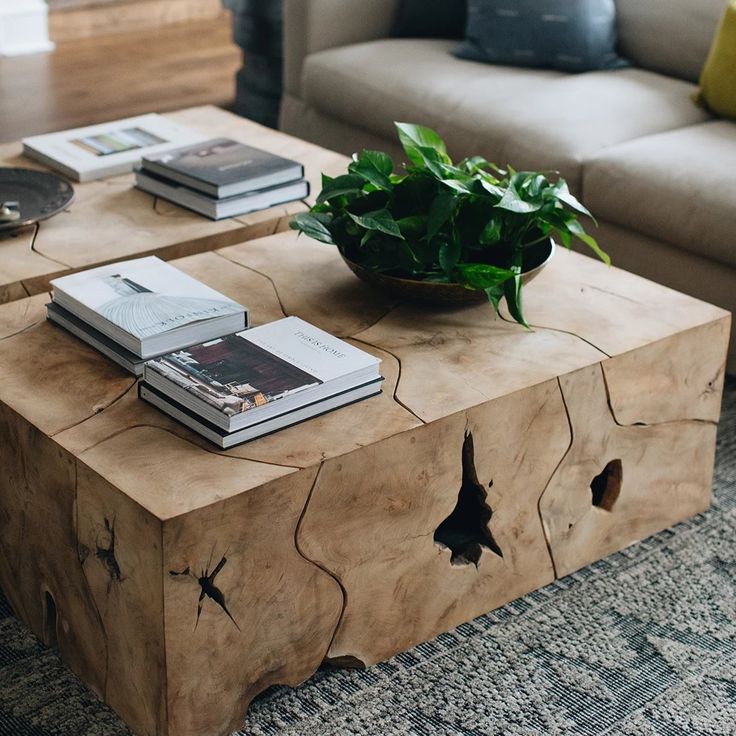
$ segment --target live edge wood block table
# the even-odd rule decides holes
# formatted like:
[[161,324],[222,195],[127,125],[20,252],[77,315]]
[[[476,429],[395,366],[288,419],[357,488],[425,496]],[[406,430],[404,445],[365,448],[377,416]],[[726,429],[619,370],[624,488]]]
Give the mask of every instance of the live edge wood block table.
[[[128,174],[103,180],[75,184],[75,200],[66,211],[35,226],[22,229],[13,237],[0,238],[0,304],[47,290],[49,280],[74,270],[145,255],[156,255],[166,260],[214,249],[287,229],[290,216],[305,209],[304,203],[296,202],[230,219],[213,221],[133,188],[133,174]],[[202,106],[165,114],[165,117],[198,130],[211,137],[225,136],[301,162],[315,194],[320,190],[320,172],[336,175],[344,172],[348,162],[346,157],[315,145],[267,128],[212,106]],[[18,142],[0,145],[0,165],[41,169],[46,168],[21,155],[22,145]]]
[[294,313],[380,357],[386,381],[382,395],[222,453],[136,398],[134,381],[110,362],[43,319],[45,294],[0,306],[0,582],[18,615],[142,736],[220,736],[238,727],[253,696],[274,683],[298,684],[325,661],[367,667],[709,507],[730,315],[717,308],[573,253],[560,252],[524,294],[532,331],[493,316],[488,304],[450,311],[389,302],[355,279],[332,248],[284,233],[175,261],[176,266],[249,306],[256,324]]

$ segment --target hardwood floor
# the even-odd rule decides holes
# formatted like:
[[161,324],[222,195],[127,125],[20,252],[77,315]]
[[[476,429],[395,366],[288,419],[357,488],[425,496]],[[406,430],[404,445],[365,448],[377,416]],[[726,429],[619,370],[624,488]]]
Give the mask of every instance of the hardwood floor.
[[165,26],[157,29],[59,42],[54,52],[25,56],[0,58],[0,143],[27,136],[149,112],[163,112],[194,105],[211,103],[226,107],[231,106],[235,92],[235,73],[241,63],[240,49],[231,41],[230,13],[224,13],[219,18]]

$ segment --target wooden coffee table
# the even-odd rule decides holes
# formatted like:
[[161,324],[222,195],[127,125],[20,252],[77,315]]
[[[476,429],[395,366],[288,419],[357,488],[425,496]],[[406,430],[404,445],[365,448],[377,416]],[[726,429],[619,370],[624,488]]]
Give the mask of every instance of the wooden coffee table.
[[385,384],[382,395],[222,453],[137,398],[135,382],[113,364],[44,319],[45,294],[0,306],[0,582],[18,615],[127,721],[138,735],[219,736],[239,727],[250,699],[273,683],[301,683],[326,659],[336,664],[369,666],[708,508],[730,315],[715,307],[573,253],[561,251],[525,293],[531,332],[493,315],[489,305],[451,310],[392,303],[355,279],[332,248],[285,233],[174,261],[178,267],[249,306],[256,325],[293,313],[381,357]]
[[[147,255],[155,255],[168,260],[271,234],[286,229],[291,215],[306,208],[300,201],[231,219],[213,221],[133,188],[133,174],[128,174],[83,184],[74,183],[76,198],[68,210],[34,227],[25,228],[12,237],[0,238],[0,304],[47,290],[49,280],[74,270],[104,263]],[[199,130],[208,135],[230,137],[301,162],[315,194],[319,192],[321,172],[337,175],[346,169],[348,159],[341,155],[258,124],[212,106],[202,106],[165,114],[167,118]],[[0,165],[42,169],[46,168],[21,155],[21,143],[0,145]]]

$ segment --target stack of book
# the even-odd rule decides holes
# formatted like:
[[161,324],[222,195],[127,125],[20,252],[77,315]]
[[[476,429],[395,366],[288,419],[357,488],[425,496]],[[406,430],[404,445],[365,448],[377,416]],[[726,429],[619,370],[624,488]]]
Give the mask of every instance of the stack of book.
[[248,326],[248,313],[246,308],[177,269],[155,257],[147,257],[95,268],[52,280],[52,301],[47,307],[48,319],[60,325],[135,375],[141,375],[146,360],[192,344],[242,330]]
[[380,360],[296,317],[288,317],[281,320],[174,352],[146,363],[139,393],[142,398],[224,449],[264,435],[379,393],[382,380],[379,371]]
[[135,175],[136,186],[142,190],[216,220],[235,216],[306,198],[309,193],[309,184],[304,178],[304,167],[296,162],[226,138],[219,138],[153,155],[143,156]]
[[52,281],[52,302],[47,305],[47,317],[134,374],[144,376],[138,390],[140,397],[224,449],[380,393],[379,359],[293,316],[250,329],[247,309],[154,256],[91,269]]

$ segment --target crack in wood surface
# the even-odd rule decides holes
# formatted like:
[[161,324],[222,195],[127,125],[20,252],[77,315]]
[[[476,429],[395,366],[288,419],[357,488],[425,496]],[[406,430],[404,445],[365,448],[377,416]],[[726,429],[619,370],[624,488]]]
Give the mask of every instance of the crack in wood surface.
[[95,556],[104,566],[110,578],[108,585],[108,595],[110,591],[110,585],[114,582],[122,582],[123,578],[121,572],[115,553],[115,521],[114,516],[112,522],[106,517],[104,517],[104,532],[108,537],[107,546],[102,546],[99,541],[99,535],[96,544],[96,549]]
[[98,404],[93,407],[93,413],[87,416],[82,419],[60,429],[48,435],[49,437],[53,438],[64,432],[79,426],[105,411],[116,404],[124,398],[137,383],[137,379],[133,378],[131,384],[121,393],[115,397],[108,403],[96,410],[95,407],[100,405]]
[[[229,257],[221,251],[217,250],[212,252],[230,263],[234,264],[252,272],[268,280],[272,287],[280,308],[284,316],[293,316],[285,307],[280,295],[275,281],[270,275],[260,270]],[[372,323],[365,327],[361,327],[356,333],[344,335],[344,340],[349,338],[359,340],[356,336],[370,329],[379,323],[392,313],[401,304],[397,302]],[[382,350],[390,354],[389,351],[379,346],[371,345],[377,349]]]
[[717,421],[699,418],[688,418],[688,417],[657,422],[634,422],[630,424],[621,423],[616,415],[613,405],[609,381],[606,373],[604,363],[600,364],[601,369],[603,384],[605,390],[606,400],[611,417],[615,425],[619,427],[626,428],[647,427],[651,428],[684,423],[700,423],[714,426],[718,426],[719,422]]
[[556,380],[569,428],[570,438],[568,446],[551,474],[537,500],[537,510],[544,539],[555,579],[558,579],[558,574],[557,567],[552,549],[549,532],[545,523],[541,507],[542,500],[550,485],[561,467],[570,454],[574,444],[573,426],[568,405],[566,399],[559,376]]
[[[104,700],[108,703],[108,686],[110,666],[110,649],[107,631],[104,624],[104,619],[86,573],[84,563],[78,554],[81,576],[94,612],[105,646],[105,664],[102,694]],[[74,476],[74,500],[73,504],[74,514],[74,533],[78,550],[81,543],[79,538],[80,534],[79,480],[79,461],[75,458],[73,462]],[[108,595],[110,591],[108,587]]]
[[[22,298],[27,298],[33,296],[33,295],[28,287],[25,282],[25,280],[18,280],[20,281],[16,282],[23,290],[25,293],[25,297]],[[14,299],[10,301],[17,301]]]
[[599,292],[628,302],[640,306],[641,302],[621,294],[595,285],[589,284],[583,284],[583,289],[588,288]]
[[0,341],[5,340],[9,338],[14,337],[32,329],[33,328],[38,326],[46,321],[45,317],[40,319],[33,322],[14,332],[4,336],[0,337]]
[[30,247],[31,251],[45,259],[68,270],[72,268],[71,265],[50,257],[37,248],[37,239],[42,227],[40,223],[36,225],[36,229],[32,237]]
[[[555,332],[568,335],[576,338],[593,348],[607,358],[614,357],[602,349],[591,341],[572,331],[561,328],[552,327],[547,325],[540,325],[530,323],[529,326],[532,330],[543,330]],[[502,314],[499,314],[500,319],[509,324],[516,324],[515,321],[509,319]]]
[[220,589],[215,585],[215,579],[225,566],[227,562],[226,553],[212,571],[208,570],[211,564],[211,558],[206,567],[199,576],[192,572],[190,565],[181,571],[170,570],[169,575],[173,577],[183,576],[190,577],[196,581],[200,587],[200,594],[198,599],[196,620],[194,630],[196,631],[199,623],[205,600],[208,598],[216,603],[225,613],[235,626],[238,631],[241,631],[240,627],[228,609],[224,595]]
[[342,582],[337,575],[321,564],[307,556],[302,549],[299,540],[300,531],[306,514],[309,508],[312,498],[314,492],[324,467],[324,462],[321,462],[318,470],[313,481],[296,525],[294,533],[294,543],[296,551],[305,561],[321,570],[333,580],[339,588],[342,601],[341,611],[329,641],[325,649],[322,657],[322,661],[326,661],[330,650],[339,630],[344,617],[347,605],[347,592]]
[[[372,323],[366,327],[359,329],[355,334],[348,336],[354,339],[363,342],[366,344],[371,344],[361,340],[357,336],[377,326],[381,322],[392,314],[396,310],[404,304],[398,300],[382,315]],[[385,350],[385,352],[390,352],[384,348],[373,345],[372,346],[378,349]]]
[[402,375],[402,363],[400,357],[391,351],[355,337],[351,336],[349,339],[380,351],[384,352],[396,360],[398,367],[397,377],[392,396],[394,402],[408,412],[423,424],[427,424],[427,421],[423,419],[416,413],[398,397],[398,391]]
[[[223,451],[217,451],[184,436],[180,435],[168,428],[158,425],[142,422],[125,426],[117,430],[86,448],[78,452],[79,456],[91,451],[100,445],[121,435],[131,430],[144,428],[157,430],[168,434],[175,438],[192,446],[204,452],[217,456],[235,460],[276,467],[294,470],[295,471],[304,470],[305,467],[281,464],[243,456],[227,454],[227,450]],[[90,417],[83,421],[88,421],[94,417]]]
[[236,265],[249,271],[265,279],[270,283],[282,314],[286,317],[290,316],[286,310],[283,304],[274,280],[268,275],[252,267],[243,264],[226,256],[226,255],[221,252],[216,250],[213,253],[229,263]]

